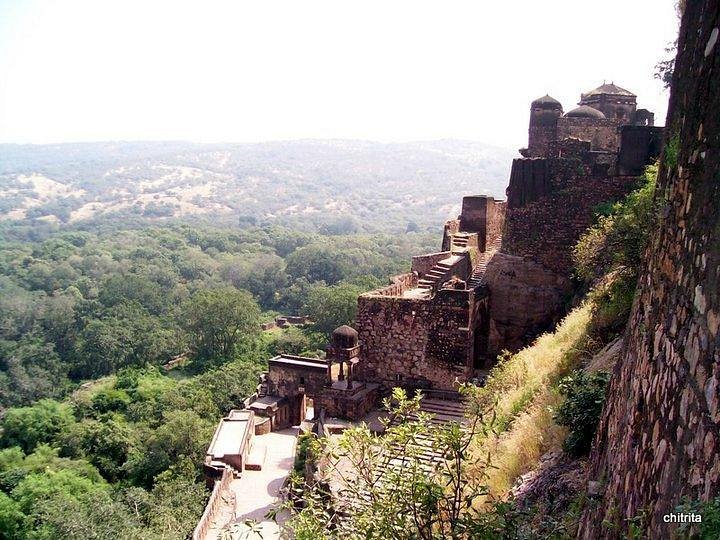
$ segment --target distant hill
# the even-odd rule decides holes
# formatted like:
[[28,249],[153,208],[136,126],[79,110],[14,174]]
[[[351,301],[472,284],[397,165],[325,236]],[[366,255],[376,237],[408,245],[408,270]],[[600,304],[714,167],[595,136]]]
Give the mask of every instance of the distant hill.
[[179,142],[120,142],[49,145],[0,145],[0,220],[42,220],[64,224],[87,225],[98,220],[125,218],[158,220],[174,218],[239,224],[275,223],[338,232],[404,230],[411,221],[420,228],[435,227],[445,219],[458,213],[462,194],[489,194],[503,199],[513,150],[468,141],[450,140],[402,143],[383,143],[349,140],[303,140],[246,144],[199,144]]

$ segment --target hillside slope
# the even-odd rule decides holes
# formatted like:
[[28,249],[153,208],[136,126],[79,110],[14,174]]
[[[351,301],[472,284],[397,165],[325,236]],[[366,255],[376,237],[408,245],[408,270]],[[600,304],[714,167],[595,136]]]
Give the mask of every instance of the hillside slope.
[[58,223],[77,223],[93,219],[113,217],[208,219],[236,224],[264,222],[309,226],[371,231],[396,229],[403,231],[411,220],[421,227],[438,226],[445,218],[457,215],[459,195],[484,193],[503,198],[512,151],[474,142],[450,140],[403,143],[384,143],[342,140],[304,140],[250,144],[199,144],[176,142],[91,143],[58,145],[0,145],[0,220],[36,218]]

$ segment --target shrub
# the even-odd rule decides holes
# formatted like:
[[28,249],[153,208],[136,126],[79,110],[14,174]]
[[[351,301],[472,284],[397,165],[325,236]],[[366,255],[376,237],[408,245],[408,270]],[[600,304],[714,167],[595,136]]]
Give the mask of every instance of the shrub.
[[300,475],[304,475],[307,460],[312,458],[312,451],[311,447],[314,436],[311,432],[305,432],[298,436],[295,460],[294,463],[294,471]]
[[569,433],[563,445],[564,451],[574,456],[580,456],[588,453],[597,427],[605,398],[605,392],[609,377],[608,372],[600,372],[589,374],[579,370],[562,380],[559,385],[559,389],[565,400],[557,410],[555,417],[557,424],[569,427]]
[[592,282],[617,267],[624,266],[636,271],[640,264],[657,208],[654,196],[658,167],[654,165],[647,168],[641,186],[631,193],[623,200],[614,204],[610,209],[605,208],[599,209],[603,214],[594,226],[587,230],[574,248],[573,257],[578,277],[587,282]]
[[720,495],[706,502],[694,501],[686,501],[675,509],[677,513],[694,513],[702,516],[702,524],[686,523],[679,526],[678,532],[693,538],[701,540],[708,540],[720,538]]

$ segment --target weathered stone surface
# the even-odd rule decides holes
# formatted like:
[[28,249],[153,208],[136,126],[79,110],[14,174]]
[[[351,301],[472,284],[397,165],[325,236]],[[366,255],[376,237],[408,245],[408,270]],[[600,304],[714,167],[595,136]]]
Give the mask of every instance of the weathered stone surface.
[[[707,500],[720,491],[720,384],[720,334],[717,327],[720,310],[720,67],[720,48],[708,44],[720,25],[720,0],[700,0],[686,3],[681,28],[667,124],[666,144],[679,142],[677,152],[666,149],[660,168],[658,194],[665,208],[654,231],[639,282],[639,291],[631,316],[625,352],[614,371],[605,408],[592,453],[589,479],[605,482],[604,499],[585,510],[579,536],[586,539],[624,537],[630,520],[644,513],[650,538],[671,538],[674,525],[663,522],[663,515],[673,510],[682,498]],[[616,527],[611,529],[602,525],[606,519]]]
[[532,259],[497,252],[489,263],[484,277],[490,292],[490,329],[488,355],[495,356],[503,349],[516,350],[526,345],[528,341],[550,327],[562,313],[565,298],[571,289],[571,284],[568,278],[550,271]]

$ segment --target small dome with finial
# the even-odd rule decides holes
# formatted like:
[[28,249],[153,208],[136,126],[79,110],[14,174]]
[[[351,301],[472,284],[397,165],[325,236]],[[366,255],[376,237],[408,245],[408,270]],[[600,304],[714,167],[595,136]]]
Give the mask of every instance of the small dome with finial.
[[351,349],[358,345],[358,331],[347,325],[342,325],[333,331],[332,336],[332,343],[335,348]]
[[558,109],[562,110],[562,105],[559,101],[547,94],[535,100],[531,104],[531,108],[554,109]]

